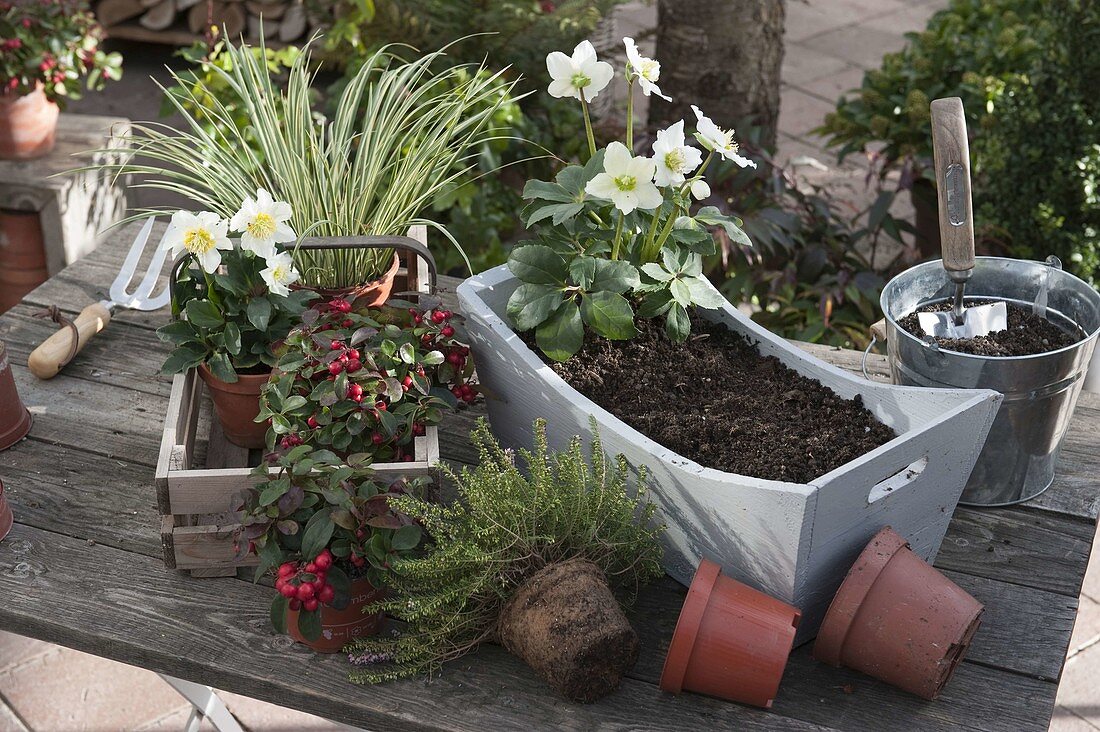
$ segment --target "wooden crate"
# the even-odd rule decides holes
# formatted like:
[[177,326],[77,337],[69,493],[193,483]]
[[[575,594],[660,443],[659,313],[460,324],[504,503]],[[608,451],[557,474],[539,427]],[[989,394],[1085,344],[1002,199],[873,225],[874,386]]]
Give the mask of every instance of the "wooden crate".
[[[237,567],[257,564],[256,556],[238,560],[233,535],[237,525],[231,505],[239,491],[257,481],[251,475],[251,467],[260,463],[261,450],[252,451],[230,444],[224,437],[217,419],[212,416],[212,406],[204,383],[194,369],[174,377],[155,477],[165,563],[169,568],[190,571],[192,575],[206,577],[233,576]],[[435,476],[439,458],[438,429],[430,425],[423,436],[414,438],[414,461],[398,463],[376,463],[373,467],[381,480],[400,477]],[[428,267],[422,259],[399,252],[403,260],[395,286],[395,293],[406,289],[397,285],[405,281],[409,292],[428,293],[432,285]],[[408,235],[422,242],[426,241],[425,227],[414,227]]]

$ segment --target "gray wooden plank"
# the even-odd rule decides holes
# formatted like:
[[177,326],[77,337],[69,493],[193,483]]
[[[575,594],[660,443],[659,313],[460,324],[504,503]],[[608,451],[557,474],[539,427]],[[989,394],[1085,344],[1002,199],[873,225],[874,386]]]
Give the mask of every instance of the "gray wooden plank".
[[348,664],[342,656],[318,656],[270,630],[268,615],[271,590],[234,579],[195,579],[167,570],[155,559],[17,524],[10,536],[0,545],[0,623],[5,629],[231,691],[290,706],[356,726],[389,730],[620,729],[676,729],[813,730],[817,725],[703,697],[662,695],[653,685],[628,678],[616,693],[592,705],[576,705],[555,696],[518,660],[492,645],[448,666],[434,678],[403,681],[366,689],[347,683]]
[[1070,517],[1018,508],[998,508],[976,509],[959,507],[956,511],[935,563],[935,567],[1040,589],[1077,598],[1095,535],[1095,527],[1090,523]]

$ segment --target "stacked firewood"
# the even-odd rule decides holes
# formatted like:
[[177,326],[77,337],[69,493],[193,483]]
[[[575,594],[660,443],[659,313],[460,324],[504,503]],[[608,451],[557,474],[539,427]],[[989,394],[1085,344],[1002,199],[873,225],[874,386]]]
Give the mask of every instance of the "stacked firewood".
[[287,43],[305,40],[315,28],[302,0],[99,0],[95,5],[96,16],[110,35],[112,27],[137,25],[151,32],[146,40],[157,40],[155,33],[177,29],[186,30],[193,34],[202,35],[212,26],[224,29],[229,38],[242,36],[255,42],[262,38]]

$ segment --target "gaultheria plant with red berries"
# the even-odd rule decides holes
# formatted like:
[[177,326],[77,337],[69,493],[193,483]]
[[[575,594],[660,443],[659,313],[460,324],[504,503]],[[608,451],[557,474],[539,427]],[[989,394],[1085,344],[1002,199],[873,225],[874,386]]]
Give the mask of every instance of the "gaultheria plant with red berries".
[[122,57],[117,53],[104,53],[99,47],[103,32],[90,11],[87,2],[74,0],[0,0],[0,94],[31,94],[40,83],[48,99],[55,102],[67,98],[80,98],[82,85],[92,90],[101,88],[105,79],[118,80],[121,76]]
[[321,634],[320,606],[331,606],[341,610],[349,604],[351,582],[363,576],[375,587],[383,587],[391,563],[417,546],[422,531],[409,517],[392,509],[390,500],[405,495],[421,496],[430,479],[382,481],[370,467],[371,457],[364,453],[341,458],[330,451],[302,445],[269,453],[252,474],[260,480],[241,494],[237,541],[241,556],[254,552],[260,560],[255,577],[275,571],[277,595],[270,611],[274,627],[286,633],[286,610],[298,610],[298,631],[308,640],[316,640]]
[[468,348],[456,341],[454,323],[459,317],[442,307],[438,298],[422,296],[419,305],[394,299],[380,308],[355,308],[343,299],[316,304],[302,315],[302,323],[289,334],[273,377],[262,393],[259,420],[270,419],[272,427],[268,434],[269,448],[291,449],[301,445],[328,448],[341,455],[368,453],[375,462],[412,461],[414,438],[425,434],[425,427],[441,423],[445,408],[474,401],[477,394],[470,380],[473,371]]

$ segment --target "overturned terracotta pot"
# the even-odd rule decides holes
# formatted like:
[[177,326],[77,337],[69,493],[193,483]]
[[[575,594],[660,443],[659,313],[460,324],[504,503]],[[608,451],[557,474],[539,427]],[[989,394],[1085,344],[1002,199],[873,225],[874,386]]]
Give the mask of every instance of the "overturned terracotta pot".
[[269,379],[271,374],[238,374],[238,381],[231,383],[223,381],[214,375],[204,363],[199,368],[199,375],[208,387],[216,413],[226,438],[233,444],[250,449],[264,448],[269,422],[258,423],[254,422],[260,411],[259,398],[262,389]]
[[54,149],[59,110],[57,104],[49,100],[40,84],[34,91],[24,95],[0,94],[0,158],[20,160],[44,156]]
[[570,700],[583,703],[593,702],[617,688],[623,676],[638,660],[638,638],[609,587],[603,571],[590,561],[576,558],[543,568],[520,586],[501,612],[498,623],[498,637],[504,647],[527,663],[538,675]]
[[0,480],[0,542],[7,536],[11,529],[13,524],[13,514],[5,495],[5,489],[2,480]]
[[827,664],[852,668],[929,700],[935,699],[963,658],[980,623],[983,606],[949,579],[911,551],[907,542],[889,527],[885,527],[871,540],[849,572],[827,612],[813,650],[814,657]]
[[8,448],[23,438],[30,430],[32,423],[31,415],[22,402],[17,391],[7,353],[5,344],[0,340],[0,450]]
[[686,690],[765,708],[772,706],[790,653],[801,614],[798,609],[721,574],[720,565],[702,558],[685,599],[666,658],[660,681],[661,690],[676,693]]

